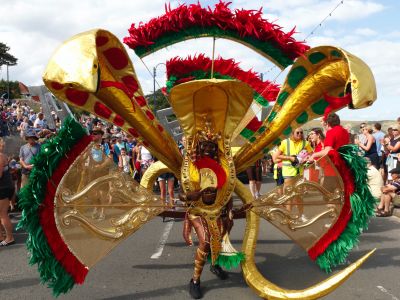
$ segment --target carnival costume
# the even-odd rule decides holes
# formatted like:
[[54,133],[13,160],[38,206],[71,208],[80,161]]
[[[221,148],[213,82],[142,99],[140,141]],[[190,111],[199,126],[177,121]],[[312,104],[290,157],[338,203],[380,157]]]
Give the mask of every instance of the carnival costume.
[[[49,62],[43,77],[45,84],[57,98],[110,122],[141,141],[159,160],[147,170],[139,185],[131,178],[106,164],[102,170],[92,171],[86,161],[92,148],[91,139],[80,125],[71,119],[65,121],[58,135],[42,146],[42,151],[35,159],[28,186],[22,190],[20,203],[24,210],[20,225],[30,234],[26,244],[31,254],[30,262],[37,264],[43,282],[48,282],[55,295],[68,292],[76,283],[83,283],[87,272],[121,242],[157,215],[165,215],[170,209],[150,188],[160,173],[171,172],[181,179],[183,190],[181,197],[188,205],[183,212],[191,222],[185,222],[186,226],[194,225],[198,234],[206,232],[196,255],[194,279],[198,279],[208,254],[213,265],[240,261],[245,280],[259,296],[270,299],[315,299],[332,291],[363,263],[373,251],[323,282],[302,290],[284,290],[265,279],[256,268],[254,257],[260,217],[266,219],[302,247],[321,268],[328,271],[343,262],[373,214],[375,202],[367,186],[366,166],[355,147],[348,145],[330,153],[310,167],[317,176],[308,176],[307,168],[288,188],[273,190],[255,200],[236,176],[291,134],[292,130],[309,121],[347,106],[354,109],[371,105],[376,98],[375,82],[368,66],[358,58],[342,49],[331,46],[311,48],[293,39],[293,31],[284,34],[278,26],[263,19],[261,11],[229,10],[229,4],[219,2],[214,9],[204,8],[199,4],[182,5],[172,10],[168,7],[165,15],[129,29],[129,36],[123,40],[141,58],[171,44],[193,38],[209,36],[234,40],[253,49],[282,69],[292,65],[278,94],[278,85],[262,80],[253,72],[241,70],[233,60],[209,59],[201,55],[184,59],[176,58],[169,61],[167,89],[170,103],[186,138],[187,152],[182,156],[174,140],[158,121],[147,104],[132,64],[123,45],[110,32],[98,29],[76,35],[59,47]],[[229,224],[222,225],[222,219],[230,213],[229,202],[234,192],[246,205],[246,227],[241,254],[228,245]],[[250,107],[253,102],[266,107],[270,101],[276,101],[268,117],[260,122],[255,119]],[[301,220],[298,213],[285,209],[293,198],[300,199],[307,220]],[[232,142],[241,137],[247,140],[236,154],[231,154]],[[104,218],[94,220],[91,216],[94,208],[104,208]],[[212,156],[201,150],[202,143],[212,143]],[[330,180],[322,180],[327,173],[336,175]],[[82,178],[88,172],[91,176]]]

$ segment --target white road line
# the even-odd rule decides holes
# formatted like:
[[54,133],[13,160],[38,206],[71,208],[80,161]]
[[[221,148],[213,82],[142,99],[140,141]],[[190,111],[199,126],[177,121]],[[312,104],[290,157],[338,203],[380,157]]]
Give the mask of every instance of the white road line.
[[164,229],[163,233],[159,242],[159,244],[156,251],[151,257],[151,259],[157,259],[161,257],[163,250],[168,238],[170,232],[173,226],[174,222],[175,221],[171,221],[169,222],[168,222]]
[[382,286],[376,286],[380,291],[392,297],[392,300],[398,300],[400,299],[390,293],[387,289]]

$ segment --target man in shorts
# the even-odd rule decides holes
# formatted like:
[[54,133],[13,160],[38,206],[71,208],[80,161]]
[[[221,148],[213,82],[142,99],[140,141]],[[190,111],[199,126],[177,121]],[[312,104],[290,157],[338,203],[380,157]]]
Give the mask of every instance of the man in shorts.
[[20,162],[22,169],[21,188],[26,185],[28,181],[29,175],[33,167],[32,161],[33,157],[37,155],[40,151],[40,144],[37,143],[38,137],[33,129],[28,129],[25,134],[25,138],[27,143],[20,148],[20,152],[19,156],[20,158]]

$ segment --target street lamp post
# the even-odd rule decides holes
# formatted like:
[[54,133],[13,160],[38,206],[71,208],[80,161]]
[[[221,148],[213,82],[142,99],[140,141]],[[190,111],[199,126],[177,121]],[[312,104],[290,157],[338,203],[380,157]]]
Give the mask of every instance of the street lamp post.
[[7,65],[7,99],[9,103],[10,101],[10,90],[9,75],[9,66],[7,63],[6,67]]
[[154,112],[156,112],[156,93],[155,95],[156,87],[156,73],[157,67],[161,65],[165,65],[166,67],[166,64],[161,62],[162,63],[158,63],[154,68],[153,66],[153,98]]

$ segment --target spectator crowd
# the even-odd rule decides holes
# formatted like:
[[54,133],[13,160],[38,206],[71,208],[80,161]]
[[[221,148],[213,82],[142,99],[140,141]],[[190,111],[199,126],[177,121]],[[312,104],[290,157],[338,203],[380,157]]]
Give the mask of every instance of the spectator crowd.
[[[305,130],[298,128],[293,131],[290,137],[282,142],[262,160],[257,161],[255,165],[247,171],[250,181],[251,192],[255,198],[260,196],[261,179],[268,169],[273,173],[278,186],[290,185],[297,174],[302,174],[306,162],[317,160],[331,149],[338,149],[341,145],[351,142],[359,147],[360,155],[364,156],[368,164],[369,183],[372,194],[378,199],[377,216],[389,216],[393,205],[400,205],[400,118],[383,133],[380,122],[373,124],[361,123],[359,134],[352,134],[340,126],[340,121],[338,117],[322,124],[321,128],[314,128],[306,134]],[[51,116],[45,116],[41,108],[36,112],[26,104],[18,102],[5,104],[0,100],[0,136],[18,135],[27,142],[20,148],[19,153],[8,158],[4,151],[7,146],[4,139],[0,137],[0,216],[2,225],[0,229],[0,247],[14,244],[14,239],[8,212],[16,208],[16,196],[19,189],[25,185],[33,166],[31,162],[33,157],[40,152],[40,146],[61,127],[61,122],[56,113],[52,111]],[[140,141],[122,131],[116,126],[104,122],[90,115],[82,115],[79,121],[93,137],[96,147],[96,151],[92,151],[93,159],[97,160],[106,157],[112,160],[120,171],[140,182],[141,177],[156,159]],[[174,189],[179,184],[172,173],[164,173],[158,179],[158,187],[161,197],[172,209],[175,202]],[[46,118],[53,118],[56,128],[49,129]],[[177,144],[183,153],[184,149],[184,139]]]

